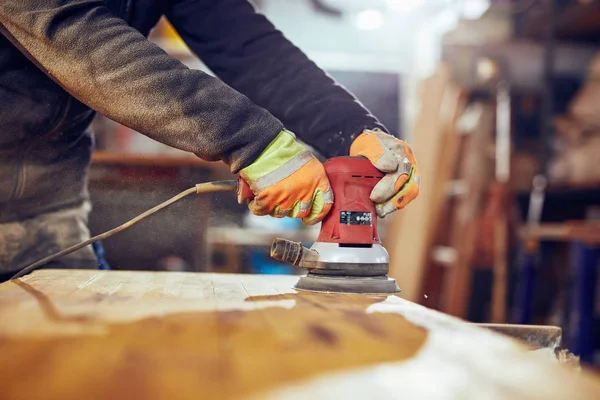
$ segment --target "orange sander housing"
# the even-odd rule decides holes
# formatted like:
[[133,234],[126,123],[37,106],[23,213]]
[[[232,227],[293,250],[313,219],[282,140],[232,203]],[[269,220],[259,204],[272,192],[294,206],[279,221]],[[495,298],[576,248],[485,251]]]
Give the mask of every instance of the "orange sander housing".
[[[298,281],[294,288],[301,290],[320,292],[353,293],[392,293],[400,291],[394,279],[386,277],[389,270],[389,260],[388,253],[382,245],[377,230],[377,216],[374,203],[370,199],[370,194],[373,188],[384,175],[366,159],[361,157],[338,157],[327,160],[324,165],[334,196],[334,203],[330,212],[323,221],[317,240],[309,250],[300,243],[282,239],[275,239],[271,248],[271,258],[307,269],[309,273]],[[238,190],[238,200],[240,204],[254,197],[247,184],[240,178]]]

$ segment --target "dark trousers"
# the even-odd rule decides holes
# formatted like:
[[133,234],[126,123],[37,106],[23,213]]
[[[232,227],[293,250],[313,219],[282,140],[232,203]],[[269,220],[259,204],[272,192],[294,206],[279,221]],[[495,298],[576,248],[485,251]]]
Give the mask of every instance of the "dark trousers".
[[[35,217],[21,221],[6,223],[0,223],[0,281],[4,281],[10,278],[14,273],[38,260],[89,238],[90,234],[87,225],[90,208],[89,202],[77,206],[39,215]],[[43,268],[59,268],[94,269],[97,265],[97,260],[92,247],[88,246],[48,264]]]

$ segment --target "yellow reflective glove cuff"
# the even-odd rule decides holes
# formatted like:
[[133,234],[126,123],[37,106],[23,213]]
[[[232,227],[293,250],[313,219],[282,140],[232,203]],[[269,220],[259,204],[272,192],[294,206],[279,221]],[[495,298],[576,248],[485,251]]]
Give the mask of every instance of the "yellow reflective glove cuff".
[[307,149],[295,140],[295,136],[287,130],[282,130],[276,137],[265,149],[253,163],[240,171],[240,175],[249,183],[258,179],[274,171]]
[[295,140],[295,136],[290,132],[284,130],[268,145],[255,162],[240,171],[240,175],[248,184],[255,195],[254,200],[248,204],[251,212],[257,215],[270,215],[276,217],[283,217],[302,218],[305,224],[313,224],[322,220],[328,213],[333,203],[333,195],[323,165],[302,145]]

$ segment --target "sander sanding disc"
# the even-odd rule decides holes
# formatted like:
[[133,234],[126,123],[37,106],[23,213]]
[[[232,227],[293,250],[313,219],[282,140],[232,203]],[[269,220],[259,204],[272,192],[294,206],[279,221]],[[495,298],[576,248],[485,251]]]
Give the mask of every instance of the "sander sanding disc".
[[365,277],[349,276],[329,276],[310,273],[307,276],[301,277],[294,287],[294,289],[313,292],[332,293],[367,294],[389,294],[401,291],[395,280],[384,275],[380,276]]

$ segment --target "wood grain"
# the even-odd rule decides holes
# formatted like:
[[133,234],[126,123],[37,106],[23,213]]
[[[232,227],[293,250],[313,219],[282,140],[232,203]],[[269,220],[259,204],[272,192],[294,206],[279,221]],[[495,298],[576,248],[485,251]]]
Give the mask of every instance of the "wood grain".
[[[344,296],[285,293],[254,282],[237,281],[221,275],[190,282],[179,277],[164,274],[106,273],[77,272],[75,277],[61,271],[55,280],[41,271],[32,278],[2,285],[0,307],[4,337],[0,344],[2,386],[9,398],[36,398],[52,393],[51,398],[170,398],[195,399],[201,393],[208,398],[234,398],[265,389],[274,383],[282,383],[334,370],[411,358],[426,339],[426,330],[409,324],[401,315],[383,314],[366,316],[365,308],[386,298],[378,296]],[[294,308],[278,307],[260,308],[263,303],[281,304],[294,303]],[[196,307],[192,304],[178,306],[186,302],[202,302]],[[25,315],[28,323],[21,323]]]
[[[123,399],[272,398],[330,398],[334,397],[363,398],[358,392],[382,393],[381,398],[421,398],[433,388],[426,379],[433,379],[446,398],[479,398],[465,384],[477,384],[479,391],[517,394],[512,398],[539,398],[530,396],[532,387],[548,387],[554,398],[590,398],[590,391],[598,389],[597,382],[575,377],[551,363],[543,363],[528,356],[523,347],[507,339],[393,296],[345,295],[298,293],[291,289],[296,277],[278,276],[110,271],[75,271],[39,270],[21,280],[0,284],[0,399]],[[520,389],[502,375],[511,364],[525,370],[527,386]],[[455,383],[454,372],[488,376],[483,381],[479,378]],[[417,374],[426,380],[419,385],[419,379],[403,380]],[[344,374],[356,374],[354,378],[346,379]],[[348,384],[335,384],[340,378]]]

